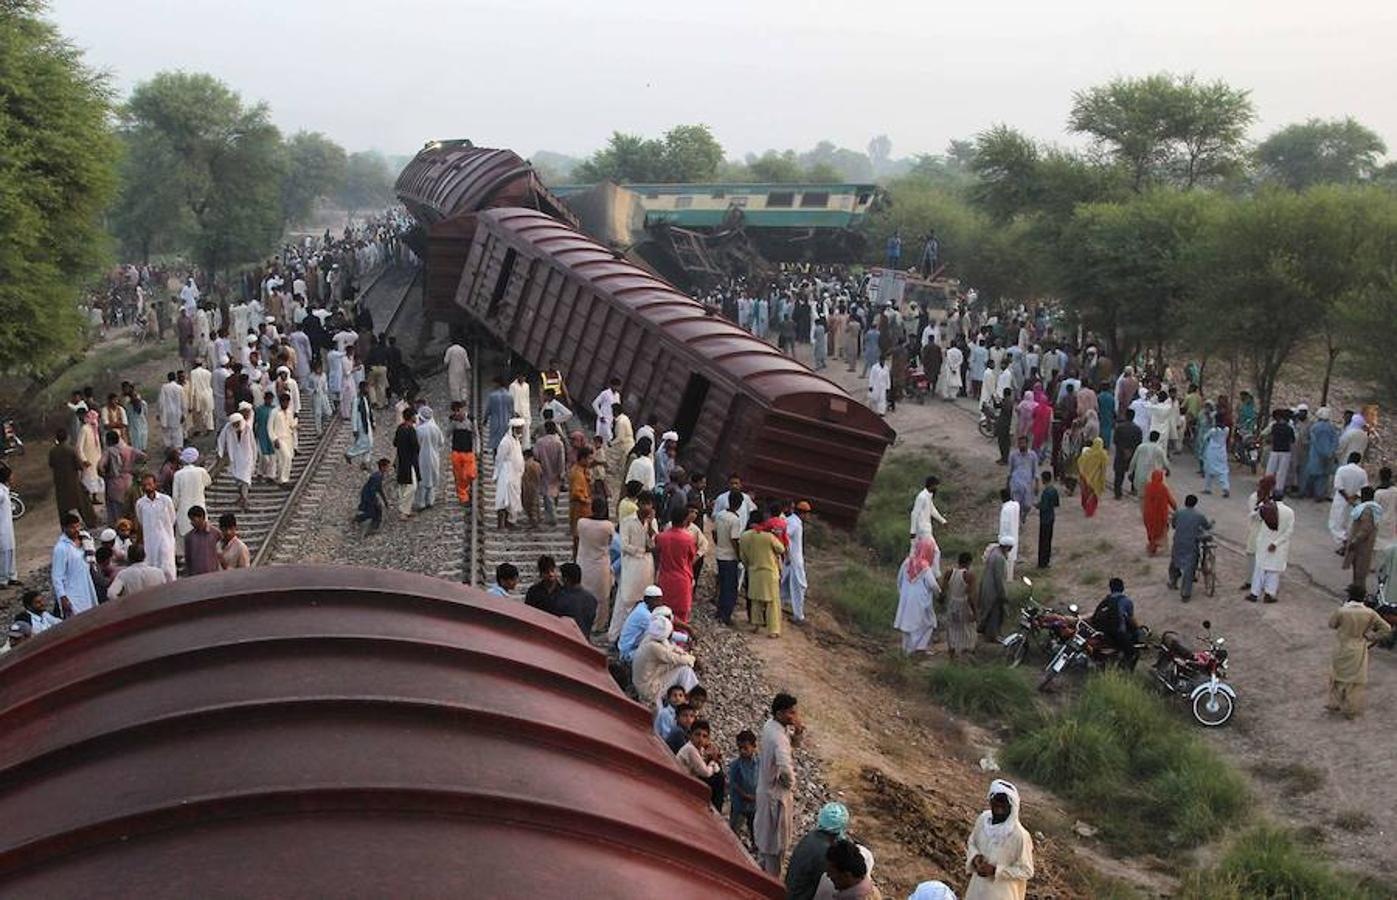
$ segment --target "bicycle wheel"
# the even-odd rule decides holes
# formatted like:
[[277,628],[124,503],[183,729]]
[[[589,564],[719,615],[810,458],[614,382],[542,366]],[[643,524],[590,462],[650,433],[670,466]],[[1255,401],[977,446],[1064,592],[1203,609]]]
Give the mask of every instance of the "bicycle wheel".
[[19,496],[11,494],[12,519],[21,519],[27,510],[24,502]]
[[1203,584],[1206,595],[1211,597],[1215,595],[1217,581],[1214,554],[1213,549],[1209,548],[1204,551],[1200,563]]

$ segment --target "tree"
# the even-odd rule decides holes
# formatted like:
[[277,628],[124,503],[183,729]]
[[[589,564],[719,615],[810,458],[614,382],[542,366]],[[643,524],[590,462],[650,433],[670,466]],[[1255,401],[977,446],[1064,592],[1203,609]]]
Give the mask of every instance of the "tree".
[[748,159],[747,166],[754,181],[774,183],[795,183],[805,180],[806,174],[793,151],[789,150],[779,153],[769,150],[760,157]]
[[1165,345],[1177,334],[1179,306],[1191,290],[1187,264],[1212,202],[1205,194],[1155,190],[1122,203],[1100,203],[1078,206],[1055,247],[1065,301],[1086,326],[1105,339],[1111,358],[1120,361],[1133,358],[1143,346],[1154,349],[1161,359]]
[[41,16],[46,6],[39,0],[0,0],[0,311],[0,370],[41,369],[75,346],[82,331],[76,299],[83,280],[101,265],[104,245],[99,218],[114,192],[118,146],[110,128],[111,94],[106,77],[84,66],[81,53]]
[[885,134],[880,134],[871,139],[867,146],[867,155],[871,165],[872,172],[875,176],[886,171],[891,160],[892,143],[890,138]]
[[319,132],[298,131],[285,142],[286,174],[282,181],[282,214],[287,224],[304,222],[311,212],[315,199],[329,195],[344,183],[346,176],[347,158],[343,148]]
[[608,180],[620,183],[633,182],[645,183],[662,181],[665,167],[665,146],[663,142],[614,131],[607,146],[579,164],[574,171],[574,178],[581,183],[593,183]]
[[1038,182],[1039,151],[1035,142],[1015,129],[999,124],[976,136],[974,150],[971,156],[971,169],[980,181],[971,191],[972,200],[1001,223],[1034,206]]
[[119,135],[123,149],[120,166],[120,193],[110,215],[109,224],[113,234],[119,239],[124,257],[149,262],[153,253],[173,250],[187,246],[191,225],[191,216],[178,183],[166,176],[176,165],[173,150],[154,133],[147,131],[121,131]]
[[389,167],[386,159],[379,153],[369,151],[350,154],[347,159],[344,178],[334,198],[351,213],[360,209],[384,206],[393,201],[395,176]]
[[724,160],[722,147],[713,136],[707,124],[674,126],[664,135],[662,159],[664,182],[691,183],[712,181],[720,163]]
[[1194,77],[1159,74],[1142,78],[1122,79],[1074,93],[1068,130],[1089,135],[1129,170],[1133,189],[1141,192],[1150,181],[1171,179],[1188,190],[1206,179],[1228,174],[1240,161],[1246,128],[1256,118],[1248,92],[1236,90],[1222,82],[1200,83]]
[[1380,158],[1386,153],[1386,145],[1376,133],[1351,118],[1324,121],[1313,118],[1302,124],[1289,125],[1272,134],[1257,147],[1256,156],[1265,177],[1297,190],[1324,183],[1350,184],[1370,179],[1378,172]]
[[[209,74],[164,72],[137,86],[122,111],[123,127],[134,142],[168,158],[171,167],[160,176],[175,187],[191,217],[190,247],[204,268],[213,275],[229,266],[258,259],[275,244],[283,228],[281,180],[285,165],[279,132],[270,122],[265,104],[245,106],[238,95]],[[161,186],[148,182],[129,185],[128,190],[158,190]]]

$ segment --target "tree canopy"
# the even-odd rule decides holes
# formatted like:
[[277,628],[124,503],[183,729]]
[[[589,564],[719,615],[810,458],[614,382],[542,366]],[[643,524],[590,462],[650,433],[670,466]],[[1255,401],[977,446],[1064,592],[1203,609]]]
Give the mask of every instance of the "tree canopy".
[[76,303],[81,284],[102,263],[106,247],[99,219],[114,191],[118,147],[110,127],[111,93],[106,77],[85,66],[80,52],[41,17],[45,6],[36,0],[5,0],[0,5],[0,310],[0,369],[40,368],[77,345],[82,325]]
[[1256,157],[1264,177],[1297,190],[1324,183],[1351,184],[1371,179],[1378,170],[1379,161],[1386,152],[1386,145],[1376,133],[1351,118],[1324,121],[1312,118],[1305,122],[1289,125],[1275,132],[1257,146]]
[[661,139],[648,139],[638,135],[614,132],[606,146],[575,167],[571,177],[581,182],[615,181],[619,183],[672,183],[713,181],[723,158],[723,150],[706,125],[675,125]]
[[286,171],[282,183],[282,211],[284,220],[289,223],[303,221],[308,217],[317,198],[327,196],[345,184],[347,173],[347,157],[343,148],[319,132],[298,131],[285,141]]

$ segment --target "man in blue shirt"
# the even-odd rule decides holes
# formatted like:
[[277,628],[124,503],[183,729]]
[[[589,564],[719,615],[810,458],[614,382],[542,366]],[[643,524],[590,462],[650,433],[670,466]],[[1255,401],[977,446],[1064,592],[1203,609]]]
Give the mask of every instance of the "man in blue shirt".
[[1134,645],[1139,626],[1135,619],[1133,600],[1124,593],[1124,581],[1118,577],[1112,577],[1108,583],[1109,593],[1097,606],[1090,619],[1092,625],[1115,644],[1121,652],[1126,667],[1133,670],[1137,654]]
[[518,584],[519,574],[517,567],[510,563],[500,563],[496,568],[496,576],[495,583],[488,588],[486,593],[495,596],[508,597]]
[[623,623],[618,643],[620,657],[623,661],[630,662],[636,650],[643,639],[649,626],[654,610],[663,604],[663,595],[659,586],[651,585],[645,589],[642,602],[637,604]]
[[92,608],[97,604],[96,591],[85,552],[80,542],[82,520],[76,513],[68,512],[61,517],[63,532],[52,551],[51,580],[54,596],[63,617],[67,618]]
[[730,763],[727,778],[730,802],[729,824],[735,834],[741,835],[741,824],[746,823],[749,842],[755,840],[753,825],[756,805],[756,791],[758,771],[757,738],[752,730],[743,730],[736,737],[739,756]]

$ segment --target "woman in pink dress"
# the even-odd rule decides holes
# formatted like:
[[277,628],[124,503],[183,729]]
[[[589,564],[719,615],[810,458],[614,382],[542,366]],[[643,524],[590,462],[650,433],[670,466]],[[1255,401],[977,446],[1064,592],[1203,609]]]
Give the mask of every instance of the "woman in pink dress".
[[1034,412],[1033,431],[1033,440],[1032,445],[1035,450],[1040,452],[1040,460],[1042,456],[1042,449],[1049,439],[1053,415],[1053,407],[1040,384],[1034,386],[1034,398],[1036,405]]
[[693,569],[697,554],[696,540],[686,527],[688,513],[687,509],[677,509],[671,519],[671,527],[660,533],[655,540],[659,568],[656,583],[663,593],[665,602],[673,611],[675,620],[685,623],[689,621],[693,595]]

